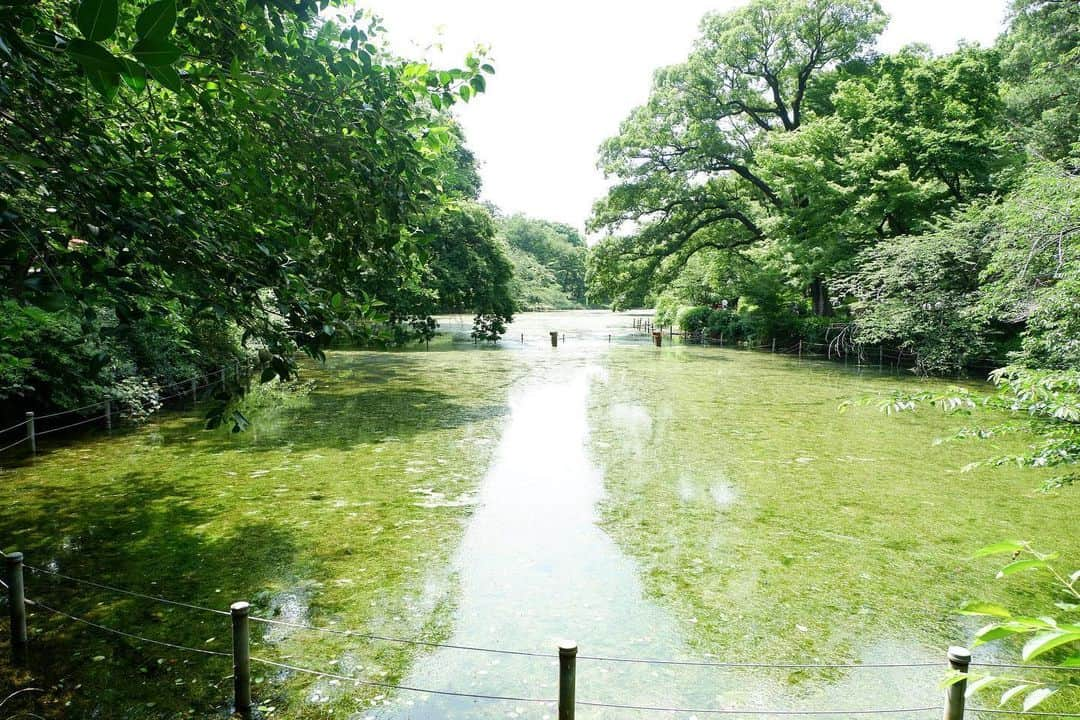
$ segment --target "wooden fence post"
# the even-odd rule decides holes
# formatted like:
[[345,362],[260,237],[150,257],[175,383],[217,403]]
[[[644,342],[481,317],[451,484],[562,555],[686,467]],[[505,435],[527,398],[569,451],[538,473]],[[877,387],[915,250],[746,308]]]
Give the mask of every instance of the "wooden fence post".
[[241,601],[233,603],[230,607],[232,622],[233,656],[234,700],[235,711],[245,713],[250,710],[251,704],[250,681],[250,660],[248,619],[250,606],[248,602]]
[[559,644],[559,685],[558,720],[574,720],[575,714],[576,657],[578,650],[576,643],[569,641]]
[[[963,678],[949,686],[946,690],[946,695],[943,720],[963,720],[965,707],[965,696],[967,685],[967,679]],[[947,657],[951,670],[967,674],[971,660],[971,654],[968,649],[957,646],[950,646],[947,653]]]
[[551,347],[558,347],[558,339],[559,333],[556,331],[550,331]]
[[193,378],[190,383],[190,387],[192,396],[193,403],[193,407],[197,407],[197,399],[198,401],[197,392],[197,378]]
[[107,431],[111,432],[112,428],[112,418],[111,420],[112,413],[111,404],[111,400],[105,400],[105,422]]
[[18,647],[26,645],[27,635],[23,573],[23,554],[19,552],[14,552],[5,556],[6,574],[6,583],[8,587],[8,595],[10,622],[11,640],[13,646]]
[[656,347],[662,347],[662,339],[663,335],[662,331],[653,331],[652,334],[653,340]]
[[36,455],[36,437],[34,413],[29,411],[25,413],[27,428],[27,436],[32,453]]
[[772,347],[771,352],[774,353],[776,352],[776,341],[775,336],[772,340]]

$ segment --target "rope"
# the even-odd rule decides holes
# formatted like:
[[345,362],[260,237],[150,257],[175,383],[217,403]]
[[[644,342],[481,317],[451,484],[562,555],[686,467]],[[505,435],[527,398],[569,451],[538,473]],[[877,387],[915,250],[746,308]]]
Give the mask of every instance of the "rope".
[[272,625],[296,628],[350,637],[356,637],[387,642],[428,647],[520,656],[551,659],[559,657],[555,654],[523,651],[505,650],[475,646],[437,643],[437,642],[409,639],[404,639],[361,632],[346,629],[342,630],[337,629],[276,620],[254,616],[249,616],[251,621]]
[[0,452],[3,452],[19,445],[28,440],[25,436],[17,441],[1,448],[0,447]]
[[225,611],[192,604],[137,592],[75,577],[30,565],[23,566],[32,572],[50,575],[79,584],[83,584],[112,592],[180,607],[221,615],[231,615]]
[[15,430],[29,423],[28,419],[17,424],[4,429],[0,430],[0,434],[6,433],[12,430]]
[[93,422],[106,418],[103,414],[102,416],[96,416],[63,426],[42,431],[35,432],[36,436],[40,437],[51,433],[58,432],[69,429],[92,422]]
[[113,634],[137,641],[167,647],[173,649],[214,656],[231,657],[231,653],[190,647],[144,637],[98,624],[84,618],[66,613],[34,600],[26,599],[27,603],[68,619],[81,623],[104,632]]
[[79,408],[60,411],[45,415],[35,416],[35,420],[43,420],[68,414],[80,413],[84,411],[102,406],[107,401],[98,401],[98,402]]
[[693,661],[627,658],[579,655],[577,659],[608,662],[623,663],[666,665],[706,667],[741,668],[751,668],[766,669],[770,668],[791,669],[832,669],[895,668],[938,667],[942,666],[942,662],[898,663],[865,663],[855,664],[833,663],[818,664],[786,663],[773,664],[765,663],[748,663]]
[[550,704],[555,701],[539,698],[478,694],[444,690],[435,690],[359,679],[355,677],[330,673],[272,661],[252,656],[251,661],[269,666],[317,676],[327,678],[341,680],[367,686],[437,695],[499,701],[524,702]]
[[576,701],[575,705],[592,707],[660,712],[699,714],[787,716],[830,716],[896,714],[941,711],[941,706],[935,706],[904,708],[849,710],[752,710],[701,708],[684,708],[657,706],[648,706],[580,701]]

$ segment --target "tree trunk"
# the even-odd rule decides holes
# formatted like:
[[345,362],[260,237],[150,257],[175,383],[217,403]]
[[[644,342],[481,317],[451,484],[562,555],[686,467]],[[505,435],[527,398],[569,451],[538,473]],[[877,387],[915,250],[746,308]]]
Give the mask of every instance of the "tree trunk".
[[812,301],[813,311],[816,316],[823,317],[831,316],[835,313],[828,295],[828,290],[824,281],[820,278],[814,278],[810,287],[810,292]]

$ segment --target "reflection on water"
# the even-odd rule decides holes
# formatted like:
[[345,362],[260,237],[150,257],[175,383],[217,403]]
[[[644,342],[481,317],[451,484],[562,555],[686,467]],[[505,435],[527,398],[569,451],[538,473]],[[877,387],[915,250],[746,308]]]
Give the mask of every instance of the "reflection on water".
[[[608,329],[597,319],[571,328],[557,350],[545,344],[547,323],[581,321],[578,315],[530,319],[525,343],[517,348],[530,353],[531,373],[511,390],[509,418],[494,458],[484,480],[454,568],[461,586],[448,643],[553,654],[560,639],[576,639],[582,655],[691,660],[686,638],[698,618],[679,620],[645,594],[640,569],[599,525],[604,477],[590,454],[589,395],[604,383]],[[857,709],[866,705],[902,707],[915,700],[932,705],[938,696],[932,676],[913,678],[912,670],[879,672],[850,678],[832,670],[830,684],[799,683],[807,673],[620,663],[583,659],[578,662],[578,700],[691,708],[731,708],[817,707]],[[419,658],[403,684],[458,692],[551,700],[557,696],[557,664],[554,659],[490,654],[445,648]],[[361,712],[357,718],[420,718],[555,717],[554,705],[480,700],[403,692],[376,711]],[[609,408],[629,449],[648,450],[654,420],[645,406],[620,401]],[[703,496],[720,508],[737,501],[738,493],[721,471],[704,483],[688,474],[679,479],[679,493],[689,500]],[[867,647],[865,660],[880,660],[894,652],[907,659],[920,654],[911,647]],[[630,711],[578,707],[578,718],[625,718]],[[621,343],[633,342],[625,327],[618,328]],[[637,462],[630,452],[621,462]]]

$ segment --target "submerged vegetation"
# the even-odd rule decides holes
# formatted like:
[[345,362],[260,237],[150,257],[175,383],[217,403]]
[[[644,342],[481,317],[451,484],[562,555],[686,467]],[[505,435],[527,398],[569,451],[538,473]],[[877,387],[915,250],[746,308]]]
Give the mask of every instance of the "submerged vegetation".
[[[0,426],[21,435],[24,411],[66,410],[107,400],[128,423],[100,442],[78,433],[0,469],[8,511],[0,515],[0,548],[28,553],[35,650],[26,663],[0,661],[14,688],[47,684],[32,716],[202,717],[227,714],[229,629],[220,612],[232,599],[252,600],[257,625],[259,715],[302,718],[435,716],[388,691],[418,667],[519,697],[520,668],[499,658],[448,664],[426,644],[453,636],[457,601],[473,591],[468,627],[527,657],[553,639],[530,603],[552,602],[562,561],[599,601],[559,585],[591,640],[746,662],[765,657],[858,663],[938,660],[945,641],[972,636],[989,659],[1080,668],[1079,574],[1066,575],[1048,547],[1078,558],[1075,501],[1080,459],[1080,3],[1057,0],[1011,0],[1008,27],[991,47],[966,45],[941,56],[918,44],[887,54],[873,49],[888,19],[875,0],[750,0],[729,12],[707,14],[686,61],[656,70],[649,97],[600,148],[600,166],[613,182],[588,223],[596,244],[568,225],[504,212],[482,200],[479,168],[454,109],[485,91],[496,70],[483,46],[448,68],[396,55],[378,18],[338,0],[0,0]],[[689,682],[706,702],[753,706],[781,691],[795,702],[935,693],[937,685],[883,676],[866,684],[833,667],[784,669],[752,683]],[[593,313],[544,315],[508,348],[493,347],[521,312],[579,309],[600,303],[619,309],[654,305],[658,323],[725,344],[797,346],[799,360],[670,343],[647,350]],[[1043,677],[1040,667],[955,676],[1009,708],[1075,711],[1080,683]],[[207,410],[162,413],[162,387],[229,366],[238,368]],[[908,358],[916,379],[803,360],[802,348],[823,345],[861,360],[868,348]],[[491,468],[516,527],[494,521],[470,546],[462,531]],[[485,617],[515,579],[529,596],[497,623]],[[543,558],[540,514],[561,520],[558,552]],[[136,590],[127,596],[62,583],[64,573]],[[987,556],[1005,553],[1004,583],[986,583]],[[439,334],[440,314],[471,316],[471,326]],[[620,671],[597,672],[594,688],[621,692]],[[460,546],[490,565],[457,575]],[[520,707],[478,710],[462,700],[467,713],[523,717]],[[649,670],[648,692],[666,691],[672,676]],[[493,454],[500,436],[528,462]],[[118,639],[87,632],[96,623],[131,634]],[[179,644],[180,657],[137,638]],[[870,394],[890,418],[852,399]],[[511,386],[527,371],[537,380],[523,392]],[[962,380],[988,371],[995,388]],[[335,675],[312,679],[289,662]],[[946,413],[908,413],[930,403]]]

